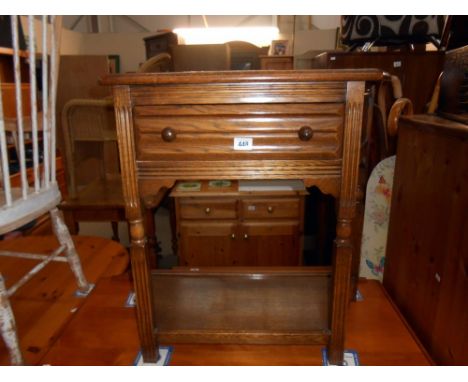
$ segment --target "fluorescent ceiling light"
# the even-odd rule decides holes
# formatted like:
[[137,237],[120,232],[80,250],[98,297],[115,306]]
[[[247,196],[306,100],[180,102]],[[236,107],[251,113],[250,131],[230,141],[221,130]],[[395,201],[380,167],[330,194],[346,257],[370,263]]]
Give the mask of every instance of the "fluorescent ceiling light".
[[198,44],[219,44],[231,41],[246,41],[261,47],[270,45],[272,40],[277,40],[279,35],[278,27],[208,27],[206,28],[178,28],[173,31],[179,36],[182,43],[189,45]]

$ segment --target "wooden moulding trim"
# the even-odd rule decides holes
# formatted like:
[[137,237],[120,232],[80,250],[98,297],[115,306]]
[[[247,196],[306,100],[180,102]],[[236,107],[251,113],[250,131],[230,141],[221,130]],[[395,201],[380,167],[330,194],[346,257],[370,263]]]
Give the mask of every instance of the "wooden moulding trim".
[[345,128],[343,140],[343,152],[342,179],[340,200],[338,216],[338,220],[354,218],[355,213],[356,193],[358,183],[359,163],[359,154],[363,112],[363,98],[364,88],[363,84],[354,82],[355,83],[348,83],[348,100],[346,110]]
[[342,120],[345,112],[345,107],[344,103],[339,104],[333,103],[307,103],[265,104],[249,104],[199,105],[195,107],[192,105],[164,105],[136,106],[133,109],[134,118],[144,120],[145,118],[154,119],[174,117],[175,116],[179,118],[198,116],[205,118],[224,117],[237,118],[269,116],[273,118],[288,116],[301,116],[309,118],[316,118],[325,119],[338,117]]
[[[340,178],[340,174],[333,171],[328,171],[325,169],[320,169],[310,170],[306,172],[302,171],[298,171],[282,172],[278,171],[273,173],[269,170],[249,169],[234,171],[230,171],[229,175],[224,175],[223,172],[212,170],[208,170],[203,172],[188,174],[189,167],[188,169],[183,169],[164,172],[157,172],[143,171],[139,173],[139,181],[158,179],[163,179],[186,180],[191,179],[195,180],[226,179],[256,179],[260,178],[265,179],[303,179],[310,178],[312,179],[316,176],[324,176]],[[190,170],[195,171],[195,169]]]
[[237,83],[214,82],[197,86],[200,84],[177,83],[165,84],[146,84],[142,86],[132,86],[132,98],[135,104],[143,107],[148,106],[179,104],[220,104],[257,103],[279,102],[286,103],[314,103],[318,102],[339,103],[345,100],[346,85],[344,81],[301,82],[292,79],[288,81],[276,81],[268,84],[268,90],[265,90],[264,83],[260,82]]
[[239,166],[239,161],[189,161],[185,162],[181,161],[153,161],[155,162],[141,161],[137,161],[138,175],[139,180],[148,179],[194,179],[198,178],[203,179],[217,178],[234,179],[253,178],[261,176],[268,179],[277,178],[299,179],[312,178],[317,175],[333,177],[341,177],[341,160],[334,160],[298,161],[291,164],[292,161],[271,160],[244,161],[244,166]]
[[345,69],[335,70],[322,69],[318,70],[272,70],[263,71],[259,70],[251,71],[217,71],[195,72],[176,72],[154,73],[134,73],[115,75],[107,75],[99,81],[103,85],[139,85],[150,84],[193,83],[211,83],[246,82],[295,81],[303,82],[316,81],[381,81],[384,77],[384,72],[377,69]]
[[237,277],[242,276],[249,277],[261,275],[263,276],[282,277],[280,276],[289,277],[292,275],[297,276],[320,277],[329,277],[332,272],[332,268],[328,266],[321,267],[175,267],[169,270],[153,270],[151,275],[159,277],[162,276],[172,277],[176,276],[199,277],[205,277],[208,275],[211,277],[219,276],[226,277]]
[[116,126],[118,139],[118,143],[120,155],[120,163],[122,170],[122,177],[123,193],[126,209],[126,215],[131,220],[140,217],[141,214],[138,196],[138,185],[136,177],[135,149],[134,145],[133,128],[133,120],[129,87],[124,86],[114,88],[114,101],[116,116]]
[[323,330],[302,332],[246,332],[232,331],[234,332],[224,331],[182,330],[180,331],[155,331],[155,337],[157,336],[161,343],[208,343],[231,344],[283,344],[306,345],[326,345],[330,339],[328,328]]

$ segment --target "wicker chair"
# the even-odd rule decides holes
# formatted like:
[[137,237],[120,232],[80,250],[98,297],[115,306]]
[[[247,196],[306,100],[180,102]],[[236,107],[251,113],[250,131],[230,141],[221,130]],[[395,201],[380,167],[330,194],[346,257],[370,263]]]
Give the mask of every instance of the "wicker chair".
[[62,130],[64,141],[64,151],[66,162],[69,195],[62,202],[59,207],[63,212],[66,224],[73,235],[79,233],[79,221],[110,221],[112,225],[113,235],[112,239],[119,242],[118,221],[125,221],[125,214],[121,178],[118,166],[118,157],[117,140],[112,99],[72,99],[65,104],[62,113]]
[[172,59],[170,54],[166,53],[160,53],[150,58],[141,65],[138,71],[143,73],[156,72],[164,72],[171,71],[172,67]]

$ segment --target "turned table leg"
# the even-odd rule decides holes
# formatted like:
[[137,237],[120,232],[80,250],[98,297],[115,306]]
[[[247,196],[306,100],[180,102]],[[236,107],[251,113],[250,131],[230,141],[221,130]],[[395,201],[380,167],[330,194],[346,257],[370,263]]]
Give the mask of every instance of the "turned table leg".
[[351,265],[352,261],[352,245],[350,240],[351,230],[351,221],[342,219],[337,222],[337,237],[335,241],[335,247],[333,261],[334,272],[333,277],[332,304],[331,329],[331,334],[328,351],[329,359],[330,364],[339,365],[343,365],[346,318],[347,307],[349,302]]
[[345,144],[343,148],[342,171],[335,244],[335,248],[333,260],[333,283],[332,296],[331,335],[328,350],[330,364],[342,365],[345,339],[346,314],[350,296],[353,247],[351,238],[353,221],[356,215],[356,206],[358,190],[360,144],[362,124],[364,83],[360,82],[348,82],[347,87],[347,96],[345,124],[343,140]]

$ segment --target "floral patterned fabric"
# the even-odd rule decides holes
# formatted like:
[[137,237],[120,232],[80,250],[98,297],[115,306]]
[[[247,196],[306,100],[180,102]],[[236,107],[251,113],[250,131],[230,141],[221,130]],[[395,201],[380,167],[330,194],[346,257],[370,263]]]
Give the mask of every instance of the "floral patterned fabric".
[[371,279],[376,279],[382,281],[385,262],[385,256],[392,191],[395,161],[395,155],[381,161],[373,170],[367,184],[364,219],[363,231],[361,247],[360,277]]

